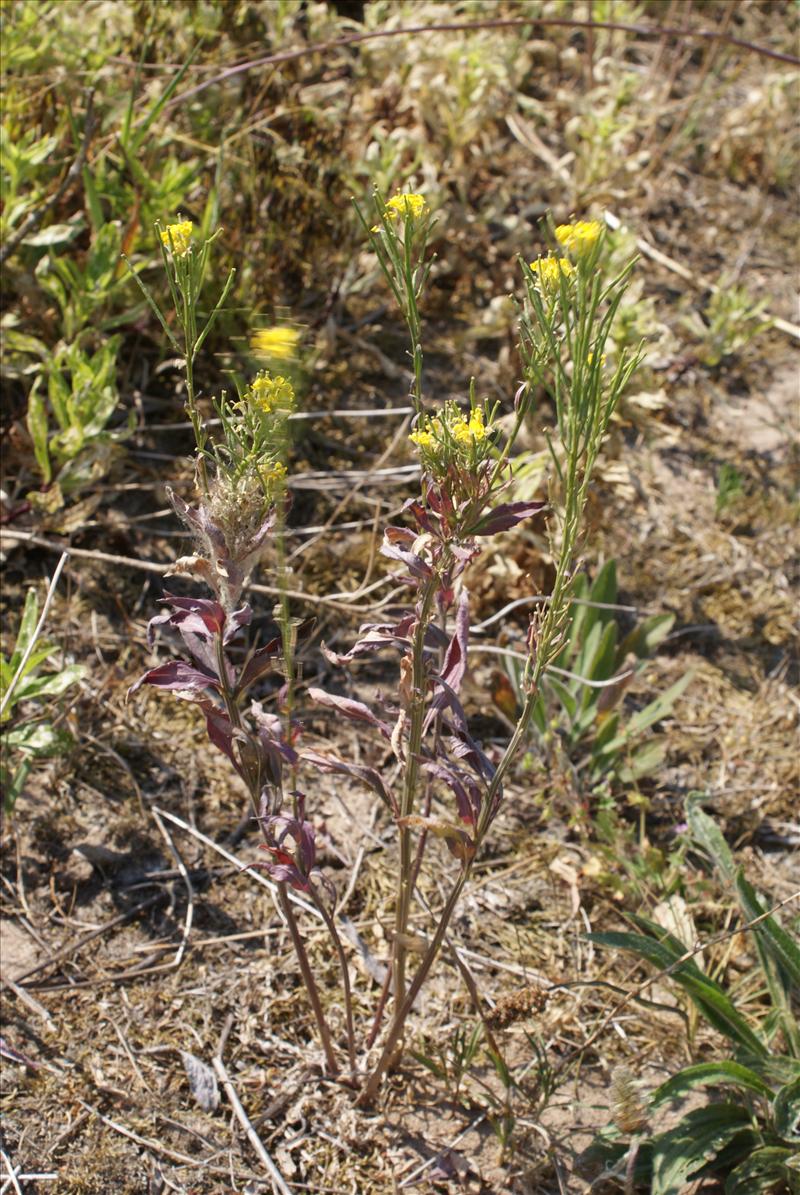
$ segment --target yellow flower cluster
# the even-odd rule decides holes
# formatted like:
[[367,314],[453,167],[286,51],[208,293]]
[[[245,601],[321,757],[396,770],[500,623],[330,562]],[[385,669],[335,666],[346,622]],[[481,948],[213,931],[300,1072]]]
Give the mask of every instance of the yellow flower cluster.
[[285,465],[277,460],[261,467],[260,471],[261,481],[268,490],[273,490],[279,488],[283,483],[287,475],[287,470]]
[[602,223],[596,219],[591,221],[579,221],[574,223],[558,226],[555,231],[556,239],[565,249],[579,257],[585,256],[590,253],[602,233]]
[[568,278],[574,273],[574,267],[568,259],[549,255],[548,257],[539,259],[530,263],[530,268],[537,276],[542,289],[553,291],[558,291],[561,277]]
[[419,428],[410,434],[410,440],[424,453],[433,455],[446,454],[449,441],[458,448],[469,451],[486,440],[491,428],[486,428],[483,408],[475,407],[467,416],[462,413],[455,402],[447,402],[440,416],[423,418]]
[[[428,210],[426,201],[424,196],[418,193],[398,193],[386,202],[384,209],[384,215],[390,221],[398,218],[406,219],[419,219],[426,214]],[[378,233],[382,231],[382,225],[376,225],[371,228],[371,233]]]
[[280,375],[272,376],[268,371],[261,371],[256,377],[250,386],[250,396],[252,404],[263,414],[276,412],[290,413],[294,405],[295,395],[290,381]]
[[419,219],[427,212],[427,205],[423,195],[416,193],[399,193],[387,201],[385,208],[387,218],[392,219],[398,217]]
[[251,347],[256,354],[266,357],[281,360],[291,360],[296,357],[301,334],[299,330],[289,327],[279,326],[257,330],[251,338]]
[[408,438],[419,447],[425,450],[431,450],[435,448],[436,442],[434,435],[430,432],[426,430],[412,432]]
[[167,226],[160,234],[163,244],[177,256],[183,257],[189,252],[193,230],[193,223],[189,220],[184,220]]
[[475,408],[470,414],[469,419],[463,416],[451,426],[451,433],[456,443],[463,447],[470,447],[472,443],[479,443],[486,439],[486,430],[484,420],[484,414],[482,408]]

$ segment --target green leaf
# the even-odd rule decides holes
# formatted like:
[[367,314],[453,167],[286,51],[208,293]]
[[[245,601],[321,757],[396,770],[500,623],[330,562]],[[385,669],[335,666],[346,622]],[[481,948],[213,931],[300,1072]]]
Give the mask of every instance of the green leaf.
[[66,731],[54,728],[49,722],[37,722],[15,727],[3,735],[3,744],[6,749],[19,752],[37,758],[49,757],[61,754],[73,744],[72,736]]
[[[793,986],[800,986],[800,950],[790,935],[781,927],[773,916],[768,916],[753,930],[766,949],[785,973]],[[738,870],[735,877],[735,887],[743,913],[747,921],[751,921],[767,912],[767,908],[763,905],[754,888],[745,878],[743,872]]]
[[29,758],[24,760],[12,774],[5,768],[0,769],[2,773],[3,799],[4,808],[9,817],[13,812],[14,806],[23,789],[32,766],[32,760]]
[[69,665],[58,673],[35,677],[19,686],[16,701],[30,700],[43,696],[59,696],[68,688],[82,678],[85,673],[85,668],[80,665]]
[[702,793],[692,792],[686,800],[687,821],[692,838],[707,853],[714,865],[726,881],[733,884],[735,880],[737,869],[732,854],[724,837],[714,820],[701,809],[699,803],[704,798]]
[[577,711],[577,699],[566,684],[556,676],[551,673],[547,675],[547,685],[556,695],[560,701],[569,719],[573,720]]
[[627,731],[629,735],[636,734],[648,728],[671,713],[674,703],[687,687],[693,678],[693,672],[687,672],[679,680],[647,706],[632,717],[628,724]]
[[[591,587],[591,600],[594,602],[612,605],[617,603],[618,593],[618,585],[615,559],[611,558],[603,565],[597,575]],[[595,607],[597,616],[604,622],[614,617],[615,612],[608,610],[599,610]]]
[[[672,979],[684,989],[709,1023],[739,1046],[757,1056],[764,1056],[768,1052],[766,1044],[756,1034],[722,988],[702,973],[692,959],[676,965],[677,961],[685,951],[677,940],[663,931],[660,942],[638,934],[615,932],[598,933],[586,935],[590,940],[637,954],[653,964],[661,971],[669,971]],[[635,918],[640,923],[651,925],[644,918]]]
[[67,244],[76,238],[83,230],[86,224],[82,218],[71,223],[56,223],[31,234],[24,239],[23,243],[26,247],[45,248]]
[[10,669],[13,677],[19,668],[23,657],[32,641],[38,620],[39,612],[38,596],[35,589],[31,587],[27,592],[21,620],[14,649],[10,663]]
[[641,659],[651,656],[656,648],[668,635],[674,626],[675,616],[671,614],[654,615],[645,620],[631,631],[621,643],[619,654],[622,659],[631,652]]
[[774,1122],[776,1131],[782,1138],[795,1144],[800,1144],[800,1077],[782,1087],[775,1098],[773,1109]]
[[772,1146],[766,1146],[755,1150],[729,1174],[725,1182],[725,1195],[757,1195],[772,1191],[778,1183],[785,1183],[786,1179],[785,1163],[792,1157],[793,1150]]
[[619,767],[619,777],[625,783],[631,783],[657,770],[663,762],[666,754],[664,745],[658,742],[647,744],[631,753],[627,758],[627,763]]
[[685,1068],[658,1087],[650,1096],[650,1106],[655,1108],[666,1102],[680,1098],[688,1092],[698,1086],[715,1086],[730,1085],[753,1092],[772,1101],[773,1092],[770,1087],[751,1069],[733,1061],[724,1061],[698,1064]]
[[49,484],[52,479],[52,468],[49,457],[48,448],[48,422],[46,406],[43,397],[34,385],[29,394],[26,421],[27,428],[33,444],[34,454],[45,484]]
[[674,1128],[653,1138],[653,1175],[651,1195],[684,1195],[687,1179],[711,1160],[740,1133],[751,1126],[748,1110],[734,1103],[712,1105],[690,1111]]
[[96,235],[104,225],[103,211],[94,177],[89,167],[85,166],[82,172],[86,202],[93,231]]

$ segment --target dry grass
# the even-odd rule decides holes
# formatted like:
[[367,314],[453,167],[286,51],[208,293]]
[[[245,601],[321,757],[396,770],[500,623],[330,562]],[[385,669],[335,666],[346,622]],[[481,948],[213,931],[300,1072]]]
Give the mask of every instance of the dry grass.
[[[487,1009],[534,984],[552,990],[545,1006],[496,1033],[516,1082],[514,1135],[502,1149],[497,1134],[502,1087],[484,1049],[455,1097],[412,1058],[387,1082],[375,1109],[357,1110],[350,1090],[323,1077],[313,1024],[284,925],[257,874],[233,865],[191,831],[224,846],[240,821],[245,796],[220,756],[208,754],[194,711],[147,696],[125,705],[125,691],[148,659],[143,630],[159,584],[153,574],[75,557],[54,608],[49,635],[88,668],[66,720],[79,742],[69,757],[39,771],[2,835],[3,1039],[29,1062],[3,1061],[4,1150],[25,1172],[52,1172],[53,1180],[20,1180],[21,1190],[65,1194],[267,1191],[272,1187],[224,1092],[216,1109],[203,1111],[192,1093],[181,1051],[210,1064],[217,1052],[260,1139],[290,1191],[381,1193],[438,1189],[554,1195],[589,1190],[578,1155],[608,1118],[608,1080],[619,1058],[651,1084],[689,1057],[680,1015],[662,989],[649,994],[659,1007],[631,1004],[598,1039],[590,1040],[624,988],[645,972],[586,943],[585,931],[614,925],[639,898],[598,879],[591,824],[569,777],[518,771],[484,865],[476,869],[450,933],[450,944],[418,1004],[407,1045],[432,1056],[479,1016],[451,954],[457,947]],[[704,84],[704,56],[655,41],[636,45],[634,116],[653,88],[653,126],[615,130],[601,186],[581,137],[593,100],[579,94],[587,56],[562,33],[555,68],[544,38],[519,51],[540,64],[536,138],[481,109],[479,132],[448,122],[436,104],[438,59],[422,52],[404,93],[395,74],[382,94],[345,75],[333,82],[355,105],[344,141],[394,126],[444,145],[439,175],[428,179],[445,210],[426,361],[431,395],[445,398],[472,372],[491,393],[509,393],[515,370],[509,319],[486,301],[512,286],[509,261],[529,233],[524,201],[565,211],[582,201],[605,204],[672,261],[690,265],[696,288],[648,257],[639,266],[652,343],[642,390],[662,400],[629,403],[609,443],[607,469],[593,502],[586,563],[616,557],[626,604],[677,614],[676,631],[633,699],[651,697],[691,667],[696,678],[667,726],[668,766],[645,787],[652,812],[641,846],[668,848],[688,791],[703,790],[754,880],[778,900],[786,896],[797,865],[797,427],[796,342],[775,329],[715,370],[704,367],[682,320],[707,302],[707,287],[733,259],[740,278],[784,320],[791,320],[794,203],[778,177],[796,168],[781,66],[725,49]],[[297,537],[294,584],[309,595],[348,593],[365,614],[388,590],[359,593],[385,571],[374,559],[375,529],[410,493],[407,474],[363,479],[310,477],[296,490],[295,524],[361,521],[348,532]],[[393,892],[384,850],[392,838],[383,811],[333,776],[312,792],[316,819],[324,825],[325,861],[341,892],[357,859],[359,879],[346,910],[372,961],[384,959]],[[404,350],[383,314],[357,327],[385,298],[374,285],[346,311],[332,304],[312,401],[356,408],[405,402]],[[181,545],[163,509],[161,466],[133,452],[119,468],[114,486],[44,531],[70,533],[77,546],[155,562],[170,559]],[[382,458],[403,417],[358,422],[327,416],[306,427],[296,446],[296,470],[310,473],[408,465],[404,434]],[[549,577],[546,544],[521,531],[473,583],[481,616]],[[15,610],[25,586],[47,577],[56,557],[6,537],[5,616]],[[318,622],[303,665],[309,680],[322,668],[316,642],[347,643],[359,614],[309,603]],[[325,934],[309,925],[309,948],[335,1030],[344,1032],[334,964]],[[481,53],[500,47],[493,93],[498,102],[525,74],[508,35],[492,32]],[[469,699],[488,741],[505,733],[487,698],[489,668],[475,669]],[[379,988],[364,959],[350,948],[359,1022],[366,1025]],[[608,64],[626,43],[617,39],[595,63],[594,111],[608,104],[620,79]],[[743,494],[717,513],[717,479],[723,462],[739,471]],[[677,106],[686,121],[649,171],[661,117]],[[710,112],[722,113],[716,141],[700,144],[701,85],[713,89]],[[706,887],[703,928],[721,928],[728,913],[721,893]],[[445,888],[441,860],[431,858],[420,892],[434,906]],[[353,674],[359,693],[394,683],[388,670],[374,664]],[[758,40],[772,36],[771,10],[747,4],[747,31]],[[395,70],[396,41],[370,48],[370,71]],[[150,430],[135,450],[175,453],[175,438]],[[308,742],[343,731],[306,710]],[[232,849],[242,865],[257,858],[252,835]],[[157,824],[154,806],[186,823],[164,822],[175,851]],[[747,976],[745,946],[727,964]],[[323,83],[324,69],[311,65],[305,84]],[[420,904],[413,923],[423,933],[430,920]],[[475,195],[481,195],[482,220],[470,216]]]

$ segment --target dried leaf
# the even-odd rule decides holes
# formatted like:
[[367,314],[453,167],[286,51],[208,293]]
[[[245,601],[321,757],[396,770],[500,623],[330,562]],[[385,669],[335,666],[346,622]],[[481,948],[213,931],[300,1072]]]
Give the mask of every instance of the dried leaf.
[[212,1112],[219,1106],[220,1096],[216,1076],[213,1070],[194,1055],[186,1051],[181,1051],[181,1056],[187,1075],[192,1093],[200,1107],[207,1112]]

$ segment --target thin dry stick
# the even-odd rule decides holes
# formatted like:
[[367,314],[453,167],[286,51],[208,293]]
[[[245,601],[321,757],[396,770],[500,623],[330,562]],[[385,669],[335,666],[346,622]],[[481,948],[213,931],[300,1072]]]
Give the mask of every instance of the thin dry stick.
[[[161,575],[169,574],[174,566],[153,561],[143,560],[93,550],[70,547],[67,555],[77,558],[88,559]],[[307,604],[329,606],[351,613],[364,613],[369,611],[370,607],[356,606],[321,595],[316,595],[294,590],[286,590],[287,596]],[[6,539],[11,539],[24,543],[30,543],[51,551],[65,552],[63,546],[32,533],[3,527],[0,531],[0,543]],[[276,587],[254,584],[248,587],[253,592],[273,596],[280,596],[283,591]]]
[[[167,894],[160,892],[107,922],[74,943],[67,945],[52,953],[46,960],[15,977],[14,982],[18,984],[54,964],[72,956],[93,940],[134,916],[138,913],[165,899]],[[0,980],[0,987],[4,984],[5,980]]]
[[313,54],[323,54],[329,51],[381,38],[414,35],[425,33],[469,31],[494,28],[553,27],[605,29],[632,33],[638,36],[659,38],[665,35],[682,39],[719,40],[779,61],[800,65],[800,60],[797,56],[752,43],[715,30],[691,30],[656,25],[651,27],[620,22],[607,22],[562,18],[534,18],[527,17],[465,22],[453,22],[436,25],[424,25],[378,30],[305,46],[299,49],[280,52],[237,64],[180,93],[170,100],[166,107],[171,108],[182,103],[210,87],[255,68],[292,61]]
[[[231,1180],[231,1169],[214,1165],[200,1157],[191,1157],[169,1148],[156,1141],[143,1137],[116,1121],[104,1115],[97,1108],[78,1097],[78,1102],[91,1114],[95,1116],[105,1125],[145,1149],[162,1156],[182,1166],[186,1166],[222,1176]],[[240,1181],[263,1181],[263,1176],[248,1172],[237,1172],[235,1177]]]
[[291,1195],[290,1189],[272,1160],[248,1117],[246,1112],[239,1099],[222,1060],[221,1054],[217,1054],[212,1060],[212,1066],[220,1081],[232,1106],[234,1112],[246,1134],[251,1145],[263,1164],[272,1181],[273,1189],[281,1195]]
[[62,571],[69,557],[69,553],[61,548],[62,554],[49,585],[42,611],[33,634],[27,646],[17,669],[0,703],[0,716],[4,713],[7,706],[10,702],[19,679],[24,674],[25,668],[40,636],[55,594],[56,587]]
[[0,1147],[0,1156],[7,1169],[8,1173],[2,1189],[4,1192],[10,1183],[17,1195],[23,1195],[17,1179],[17,1171],[21,1169],[20,1167],[14,1168],[10,1159],[4,1150]]
[[159,813],[153,806],[149,806],[160,832],[165,840],[183,881],[187,892],[187,907],[182,938],[172,965],[177,968],[180,964],[186,951],[193,922],[194,910],[194,891],[189,873],[171,835],[164,824]]

